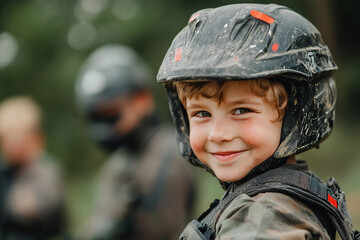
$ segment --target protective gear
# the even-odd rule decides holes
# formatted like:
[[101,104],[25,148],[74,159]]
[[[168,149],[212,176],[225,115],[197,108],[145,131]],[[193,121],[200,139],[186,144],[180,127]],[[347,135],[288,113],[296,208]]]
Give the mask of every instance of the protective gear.
[[214,239],[215,235],[215,226],[221,215],[234,199],[244,193],[251,197],[255,196],[260,193],[278,192],[300,200],[312,209],[332,238],[332,240],[335,236],[336,229],[343,240],[348,240],[359,239],[358,232],[352,230],[352,222],[347,207],[344,193],[342,192],[334,179],[331,177],[326,185],[315,176],[299,171],[284,167],[269,171],[250,180],[239,185],[233,184],[225,194],[223,199],[214,201],[210,206],[210,209],[201,216],[199,220],[194,220],[188,224],[180,237],[181,240],[192,239]]
[[[329,135],[333,127],[336,92],[335,82],[330,76],[331,72],[337,69],[329,50],[324,43],[318,30],[306,19],[286,7],[273,4],[266,5],[258,4],[235,4],[212,9],[207,9],[199,11],[191,16],[187,26],[175,37],[164,59],[157,76],[158,82],[169,83],[177,81],[218,80],[236,80],[266,78],[275,78],[283,83],[289,98],[287,109],[283,122],[281,142],[274,155],[255,168],[247,177],[253,176],[282,165],[288,156],[299,153],[318,145]],[[179,99],[177,93],[170,84],[165,84],[169,100],[171,113],[177,129],[179,147],[182,155],[193,164],[211,170],[197,159],[190,147],[189,140],[189,128],[186,112]]]
[[119,115],[106,118],[96,113],[96,110],[103,104],[118,97],[131,94],[139,90],[148,89],[151,79],[151,75],[149,70],[145,63],[138,57],[134,51],[127,47],[119,45],[107,45],[101,47],[93,52],[83,65],[76,82],[75,91],[79,107],[84,114],[88,117],[90,126],[91,135],[95,141],[99,143],[107,149],[111,151],[120,146],[120,144],[126,141],[126,136],[120,136],[114,129],[114,125],[121,116]]

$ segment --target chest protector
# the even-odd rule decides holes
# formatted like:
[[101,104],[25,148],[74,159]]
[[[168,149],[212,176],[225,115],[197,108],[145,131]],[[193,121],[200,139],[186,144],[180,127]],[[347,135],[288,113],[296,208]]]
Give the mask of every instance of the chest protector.
[[180,240],[210,240],[215,239],[215,234],[216,224],[220,216],[228,205],[238,196],[242,194],[246,194],[251,197],[260,193],[271,192],[275,192],[282,193],[295,198],[304,203],[315,212],[317,216],[332,238],[335,238],[335,231],[338,232],[342,240],[360,240],[360,232],[352,230],[352,222],[347,207],[344,194],[339,187],[334,178],[330,178],[326,184],[313,175],[303,172],[281,167],[257,176],[241,184],[234,184],[230,186],[224,196],[221,200],[215,200],[207,211],[202,214],[198,220],[194,220],[188,224],[180,237]]

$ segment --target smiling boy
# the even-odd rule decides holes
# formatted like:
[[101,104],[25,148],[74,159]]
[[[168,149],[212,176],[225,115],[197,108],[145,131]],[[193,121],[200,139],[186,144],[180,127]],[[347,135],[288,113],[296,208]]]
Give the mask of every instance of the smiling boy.
[[[275,107],[281,104],[285,106],[287,97],[285,90],[279,82],[275,84],[266,79],[258,79],[260,80],[236,81],[231,81],[223,82],[221,88],[215,81],[200,82],[201,89],[189,89],[192,85],[199,86],[199,83],[176,83],[179,90],[179,95],[186,110],[189,119],[190,133],[189,139],[192,149],[199,160],[211,168],[214,172],[217,178],[225,182],[230,182],[237,181],[245,177],[251,170],[273,154],[279,146],[284,106],[278,109]],[[274,89],[266,91],[260,88],[260,84],[268,86],[272,86],[278,90],[276,96]],[[258,90],[258,95],[254,94],[254,90]]]
[[209,208],[200,218],[189,223],[179,239],[334,239],[337,230],[343,240],[355,238],[343,193],[333,179],[325,184],[309,171],[306,161],[295,160],[295,155],[319,145],[331,132],[334,120],[336,93],[335,82],[331,75],[337,68],[327,47],[324,43],[318,30],[306,19],[286,7],[273,4],[234,4],[212,9],[200,10],[192,15],[187,25],[174,39],[157,74],[157,81],[164,83],[168,96],[171,113],[176,126],[180,152],[186,160],[195,165],[204,168],[218,178],[226,192],[220,201],[214,201]]

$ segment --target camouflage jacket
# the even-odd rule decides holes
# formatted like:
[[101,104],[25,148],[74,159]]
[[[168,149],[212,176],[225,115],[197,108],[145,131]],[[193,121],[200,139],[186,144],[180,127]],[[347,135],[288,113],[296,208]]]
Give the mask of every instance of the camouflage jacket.
[[133,239],[139,240],[144,239],[173,239],[177,238],[189,219],[190,210],[194,189],[194,183],[190,165],[182,159],[178,149],[173,129],[168,126],[160,125],[145,137],[146,141],[138,152],[131,152],[123,148],[116,151],[107,161],[102,169],[94,206],[89,218],[82,230],[80,239],[88,240]]
[[216,239],[288,239],[330,239],[325,228],[321,224],[317,217],[307,206],[295,199],[280,193],[261,193],[251,198],[244,194],[236,198],[225,210],[221,216],[216,226]]
[[[215,239],[271,239],[327,239],[331,239],[327,231],[313,210],[297,199],[281,193],[273,192],[264,192],[251,197],[245,194],[241,194],[234,198],[218,218],[215,227]],[[197,225],[196,220],[192,220],[179,238],[183,240],[188,239],[196,240],[201,239],[208,239],[212,237],[200,235],[199,238],[193,229],[201,230],[201,224]],[[308,171],[307,163],[303,162],[300,164],[286,166],[295,170]],[[196,224],[198,227],[194,227]]]

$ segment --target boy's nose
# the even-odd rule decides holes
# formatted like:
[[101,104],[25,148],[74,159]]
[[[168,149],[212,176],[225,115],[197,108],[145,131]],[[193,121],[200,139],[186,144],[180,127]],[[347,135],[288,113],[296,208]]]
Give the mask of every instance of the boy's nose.
[[208,137],[209,141],[217,143],[226,142],[231,141],[234,137],[233,132],[231,126],[225,121],[221,121],[221,120],[213,123],[209,132],[209,136]]

